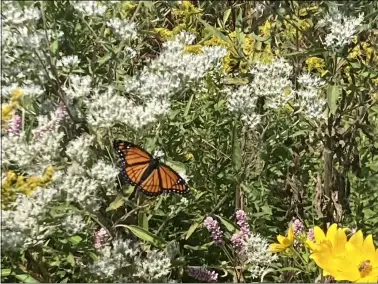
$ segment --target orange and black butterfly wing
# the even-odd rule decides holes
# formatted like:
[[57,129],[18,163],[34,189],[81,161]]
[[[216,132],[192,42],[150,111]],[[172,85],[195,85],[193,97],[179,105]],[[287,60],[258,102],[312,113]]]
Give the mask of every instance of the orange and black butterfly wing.
[[189,187],[185,180],[174,170],[170,167],[162,163],[160,163],[157,169],[159,177],[161,191],[165,193],[172,193],[185,194],[189,192]]
[[114,142],[114,148],[117,153],[122,161],[122,166],[121,171],[122,175],[126,180],[128,182],[134,186],[136,186],[142,182],[146,172],[148,169],[153,158],[150,154],[138,146],[133,144],[129,142],[119,141]]
[[161,182],[159,173],[158,168],[155,167],[151,172],[149,176],[138,186],[137,185],[138,189],[148,196],[157,196],[163,193],[163,191],[161,187]]

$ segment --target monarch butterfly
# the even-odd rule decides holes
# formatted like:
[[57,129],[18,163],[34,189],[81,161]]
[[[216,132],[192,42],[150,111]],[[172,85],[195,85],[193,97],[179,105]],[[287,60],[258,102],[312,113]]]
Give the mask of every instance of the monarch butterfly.
[[115,150],[122,160],[122,170],[121,172],[123,176],[131,185],[135,186],[135,188],[129,199],[133,197],[138,189],[148,196],[157,196],[163,193],[174,193],[185,194],[189,192],[189,186],[181,176],[169,166],[163,163],[158,159],[153,158],[152,155],[147,152],[140,147],[129,142],[121,141],[114,141],[114,148]]

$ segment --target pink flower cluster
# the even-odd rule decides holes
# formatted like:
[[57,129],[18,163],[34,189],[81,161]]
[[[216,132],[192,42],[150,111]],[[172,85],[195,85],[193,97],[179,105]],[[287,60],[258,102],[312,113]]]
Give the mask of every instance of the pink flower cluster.
[[223,234],[217,221],[212,218],[213,217],[208,216],[204,221],[204,225],[207,229],[212,235],[213,240],[215,243],[215,244],[219,245],[219,246],[224,244],[223,235]]
[[235,250],[239,253],[240,253],[244,250],[245,242],[250,236],[251,235],[248,222],[247,219],[246,213],[242,210],[238,210],[236,213],[236,218],[237,224],[240,228],[240,232],[234,233],[231,239],[232,244]]
[[94,240],[94,247],[97,249],[101,249],[99,248],[103,247],[107,240],[109,236],[107,232],[104,228],[101,228],[101,229],[96,232],[95,231]]
[[218,277],[218,273],[214,272],[216,271],[211,271],[203,267],[199,267],[189,266],[188,269],[188,275],[194,278],[199,281],[206,282],[213,282],[217,281]]
[[7,130],[7,134],[11,136],[19,136],[21,131],[21,129],[22,119],[20,115],[16,114],[14,114],[10,121],[8,123]]

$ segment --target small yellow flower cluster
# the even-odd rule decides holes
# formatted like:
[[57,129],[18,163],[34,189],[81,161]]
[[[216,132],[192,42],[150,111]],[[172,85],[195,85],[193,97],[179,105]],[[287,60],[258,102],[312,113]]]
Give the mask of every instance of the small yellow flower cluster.
[[20,193],[29,196],[39,187],[43,188],[49,185],[52,179],[54,172],[54,167],[49,165],[46,169],[42,177],[38,176],[25,177],[25,176],[18,175],[13,171],[8,171],[6,178],[2,182],[2,189],[1,187],[2,196],[1,201],[3,209],[15,201],[17,193]]
[[188,46],[185,46],[184,51],[184,53],[188,53],[199,54],[203,53],[202,48],[202,46],[200,45],[192,45]]
[[[284,28],[281,32],[282,35],[284,39],[287,39],[293,41],[296,39],[297,35],[297,26],[300,30],[298,32],[298,38],[299,40],[303,39],[303,34],[301,33],[307,30],[312,26],[311,22],[305,19],[300,19],[295,17],[294,19],[289,19],[290,17],[291,16],[286,16],[286,18],[291,22],[285,21],[284,22]],[[295,27],[292,23],[291,25],[292,20],[295,24]]]
[[5,104],[2,105],[2,112],[1,117],[2,127],[4,130],[7,126],[7,124],[14,114],[19,105],[19,101],[21,97],[23,94],[23,90],[19,88],[18,88],[11,92],[11,98],[9,103]]
[[189,19],[192,15],[196,14],[200,14],[204,11],[201,9],[196,7],[189,1],[182,1],[182,3],[180,4],[178,9],[174,8],[173,10],[172,8],[172,14],[178,18],[181,18],[185,20]]
[[307,66],[307,70],[310,71],[316,70],[318,72],[323,76],[325,73],[326,72],[325,67],[325,63],[324,59],[317,57],[309,57],[305,62]]

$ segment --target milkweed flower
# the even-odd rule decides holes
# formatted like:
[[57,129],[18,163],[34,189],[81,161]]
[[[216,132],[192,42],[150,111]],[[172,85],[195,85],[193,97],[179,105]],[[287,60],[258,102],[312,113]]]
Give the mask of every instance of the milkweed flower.
[[292,223],[289,227],[289,229],[286,237],[279,235],[277,237],[278,243],[271,244],[270,246],[270,250],[273,252],[280,252],[284,251],[288,248],[292,246],[294,243],[294,226]]
[[217,221],[212,218],[212,217],[209,216],[205,219],[204,224],[204,225],[208,231],[212,234],[213,241],[219,246],[224,244],[223,235],[223,234]]
[[97,249],[99,249],[103,247],[106,242],[106,240],[109,236],[107,232],[104,228],[101,228],[101,229],[95,232],[94,237],[94,247]]
[[214,272],[216,271],[211,271],[203,267],[197,267],[191,266],[189,267],[188,268],[188,275],[194,278],[199,281],[208,282],[213,282],[217,281],[218,277],[218,273]]

